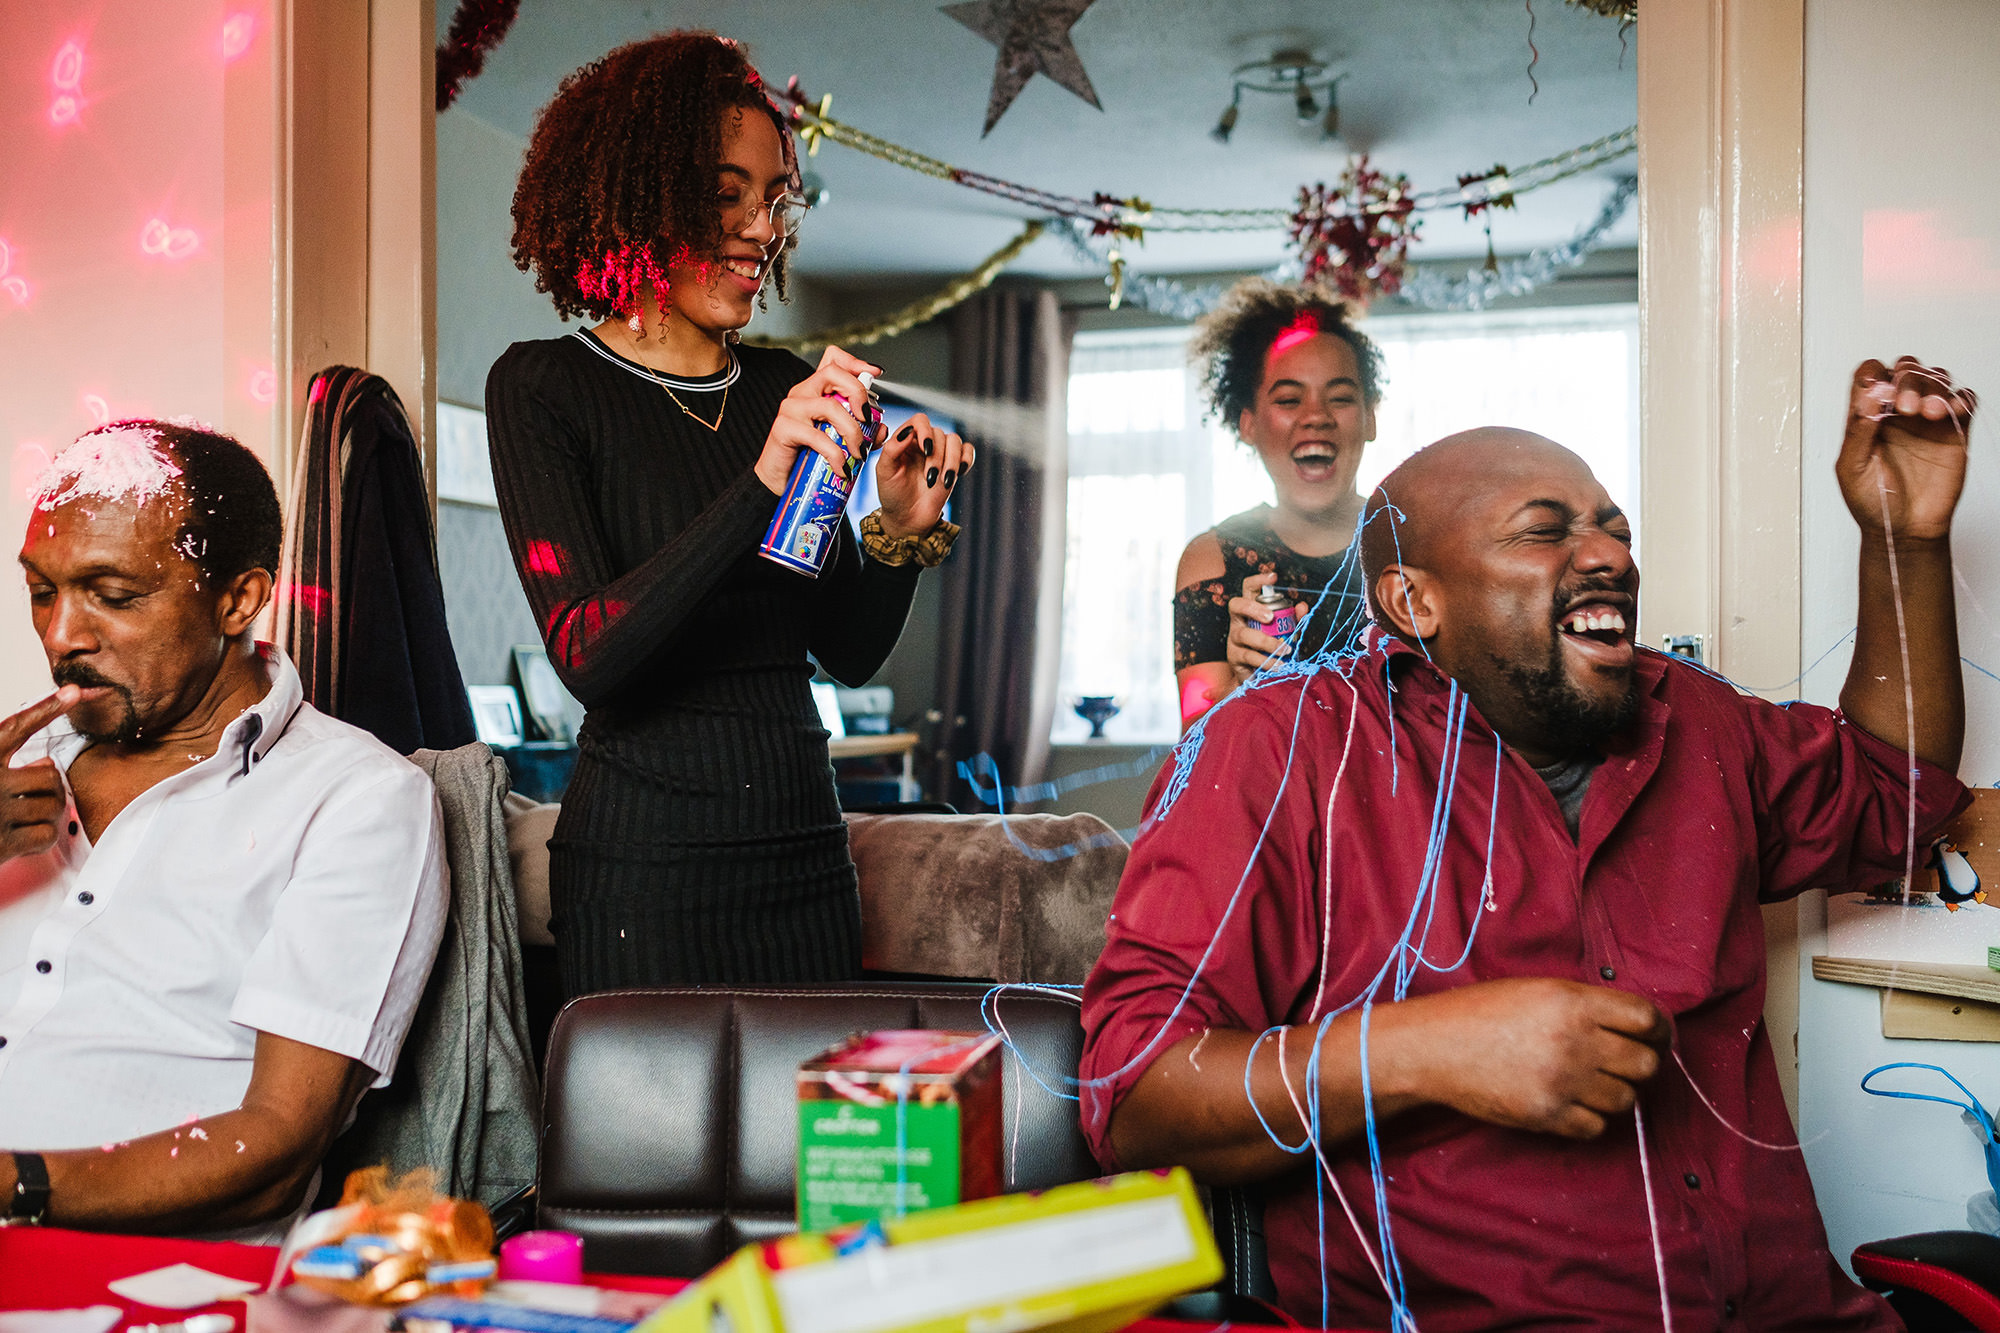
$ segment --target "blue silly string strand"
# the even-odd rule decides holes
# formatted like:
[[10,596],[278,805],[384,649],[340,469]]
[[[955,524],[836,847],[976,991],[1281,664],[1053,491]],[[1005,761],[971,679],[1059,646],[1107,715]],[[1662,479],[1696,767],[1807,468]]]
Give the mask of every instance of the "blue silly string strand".
[[982,1036],[911,1054],[899,1067],[895,1083],[896,1100],[895,1121],[895,1217],[906,1217],[908,1210],[908,1104],[914,1081],[913,1072],[919,1059],[927,1063],[971,1050],[988,1038]]
[[[1971,1116],[1979,1127],[1983,1158],[1989,1185],[2000,1199],[2000,1133],[1991,1114],[1983,1108],[1978,1099],[1958,1078],[1940,1066],[1915,1062],[1896,1062],[1876,1067],[1863,1076],[1860,1085],[1864,1092],[1880,1097],[1933,1102],[1958,1108]],[[1936,1095],[1904,1090],[1870,1087],[1870,1081],[1885,1072],[1901,1069],[1925,1070],[1940,1074],[1965,1094],[1966,1101]]]

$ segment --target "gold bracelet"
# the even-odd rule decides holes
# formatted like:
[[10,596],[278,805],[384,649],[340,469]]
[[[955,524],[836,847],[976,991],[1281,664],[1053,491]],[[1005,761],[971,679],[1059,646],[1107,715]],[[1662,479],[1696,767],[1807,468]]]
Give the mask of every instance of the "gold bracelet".
[[860,527],[861,545],[867,555],[879,563],[891,566],[903,566],[913,563],[926,568],[937,566],[949,553],[961,529],[957,524],[941,520],[926,534],[891,538],[885,533],[879,509],[864,518]]

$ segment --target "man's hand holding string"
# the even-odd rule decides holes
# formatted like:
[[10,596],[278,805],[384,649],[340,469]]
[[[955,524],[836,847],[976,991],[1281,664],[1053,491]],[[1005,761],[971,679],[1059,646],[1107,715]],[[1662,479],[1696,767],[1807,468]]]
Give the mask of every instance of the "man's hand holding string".
[[[1424,1105],[1439,1105],[1502,1126],[1578,1139],[1594,1138],[1636,1102],[1637,1086],[1655,1075],[1672,1034],[1669,1018],[1648,1000],[1629,991],[1554,978],[1492,980],[1372,1008],[1369,1018],[1369,1090],[1378,1120]],[[1292,1026],[1279,1036],[1218,1029],[1183,1040],[1154,1061],[1112,1114],[1111,1135],[1123,1168],[1184,1164],[1207,1184],[1228,1184],[1265,1178],[1296,1167],[1300,1159],[1274,1145],[1265,1123],[1295,1146],[1307,1135],[1309,1068],[1318,1039],[1319,1140],[1326,1149],[1362,1133],[1365,1123],[1360,1054],[1360,1012],[1351,1010],[1330,1022],[1321,1040],[1316,1026]],[[1255,1108],[1245,1096],[1245,1062]]]
[[1970,428],[1978,399],[1970,390],[1954,386],[1949,374],[1905,356],[1890,369],[1871,359],[1857,368],[1851,386],[1846,432],[1835,469],[1842,495],[1862,534],[1855,650],[1840,702],[1846,717],[1877,737],[1899,747],[1913,744],[1917,758],[1955,770],[1963,747],[1964,707],[1950,553],[1951,522],[1964,484]]

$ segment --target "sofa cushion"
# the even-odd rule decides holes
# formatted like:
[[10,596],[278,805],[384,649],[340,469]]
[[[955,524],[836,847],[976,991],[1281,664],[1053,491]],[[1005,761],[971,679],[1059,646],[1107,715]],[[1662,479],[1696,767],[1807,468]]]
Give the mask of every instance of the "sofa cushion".
[[1081,984],[1103,948],[1105,925],[1129,849],[1118,833],[1094,814],[1036,815],[848,814],[850,849],[858,873],[862,903],[864,964],[870,971],[1056,984]]

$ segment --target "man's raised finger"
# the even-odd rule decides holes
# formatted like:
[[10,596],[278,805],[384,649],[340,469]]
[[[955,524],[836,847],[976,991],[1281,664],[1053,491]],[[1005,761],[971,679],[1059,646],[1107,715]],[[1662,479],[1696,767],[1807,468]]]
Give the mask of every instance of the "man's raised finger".
[[14,755],[29,738],[75,706],[81,695],[80,689],[73,685],[64,685],[49,696],[0,721],[0,763],[10,763]]
[[5,792],[8,797],[18,799],[40,796],[62,797],[64,790],[61,776],[52,759],[44,758],[29,764],[7,767],[4,771]]
[[61,796],[38,794],[33,796],[10,800],[0,805],[0,821],[13,828],[26,828],[41,825],[54,825],[67,808]]

